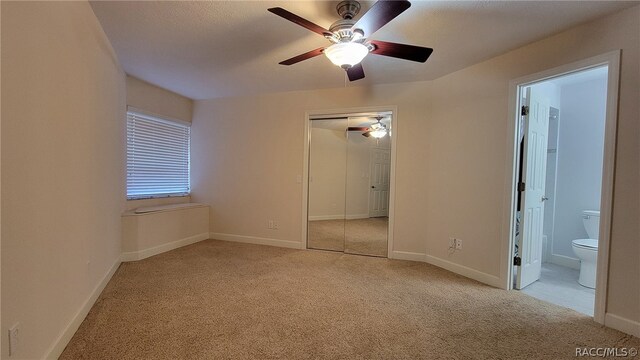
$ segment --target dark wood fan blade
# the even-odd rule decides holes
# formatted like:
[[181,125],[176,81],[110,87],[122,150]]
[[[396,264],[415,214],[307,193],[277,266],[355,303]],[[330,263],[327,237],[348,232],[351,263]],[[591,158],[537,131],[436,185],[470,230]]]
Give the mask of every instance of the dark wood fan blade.
[[361,79],[365,77],[364,71],[362,66],[361,63],[360,63],[353,66],[346,70],[348,77],[350,81],[355,81]]
[[308,29],[309,30],[319,34],[325,36],[325,34],[332,34],[328,30],[307,20],[284,9],[279,7],[269,8],[268,11],[281,17],[297,24]]
[[424,63],[429,57],[433,51],[433,49],[429,48],[411,45],[387,42],[375,40],[371,40],[370,43],[374,45],[375,49],[370,52],[374,54],[392,57]]
[[363,136],[369,138],[367,137],[371,137],[371,136],[370,132],[365,132],[362,134]]
[[285,65],[291,65],[302,61],[322,54],[324,50],[324,48],[318,48],[305,53],[299,55],[281,62],[278,64]]
[[361,29],[364,33],[364,37],[369,37],[375,32],[406,10],[412,5],[408,0],[379,0],[360,18],[352,28],[353,29]]
[[347,131],[367,131],[370,129],[367,127],[348,127]]

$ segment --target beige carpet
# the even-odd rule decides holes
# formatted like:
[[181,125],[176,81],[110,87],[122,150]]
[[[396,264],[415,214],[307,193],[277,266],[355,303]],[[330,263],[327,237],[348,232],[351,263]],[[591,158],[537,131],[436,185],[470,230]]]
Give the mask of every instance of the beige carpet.
[[575,347],[640,347],[640,340],[601,326],[579,313],[540,301],[519,292],[495,289],[427,264],[310,250],[299,250],[208,240],[141,261],[122,264],[63,353],[61,359],[574,359]]
[[388,250],[387,242],[388,224],[388,217],[373,218],[345,220],[328,220],[310,221],[308,224],[308,244],[309,248],[326,250],[341,251],[353,254],[357,254],[386,257]]

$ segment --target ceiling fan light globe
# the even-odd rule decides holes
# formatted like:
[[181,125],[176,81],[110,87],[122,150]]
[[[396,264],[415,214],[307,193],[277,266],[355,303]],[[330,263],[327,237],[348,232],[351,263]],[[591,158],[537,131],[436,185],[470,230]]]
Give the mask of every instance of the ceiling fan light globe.
[[331,62],[336,65],[344,68],[348,68],[361,62],[364,58],[369,53],[369,49],[364,45],[360,43],[348,42],[334,44],[325,49],[324,53]]
[[381,138],[387,135],[387,130],[383,128],[384,129],[378,129],[371,131],[370,130],[370,135],[375,138]]

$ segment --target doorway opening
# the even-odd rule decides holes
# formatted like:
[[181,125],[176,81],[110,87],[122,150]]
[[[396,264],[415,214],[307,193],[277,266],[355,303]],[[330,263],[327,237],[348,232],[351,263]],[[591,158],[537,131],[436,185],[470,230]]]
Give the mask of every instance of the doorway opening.
[[589,316],[600,315],[603,309],[602,301],[606,286],[606,256],[610,231],[611,199],[613,152],[615,148],[615,113],[610,110],[615,105],[611,91],[616,78],[612,72],[612,62],[601,62],[588,66],[581,66],[574,70],[560,72],[517,84],[517,108],[514,184],[514,202],[511,215],[510,267],[510,286],[536,298],[575,310]]
[[341,114],[317,114],[309,116],[307,175],[306,242],[309,249],[336,251],[352,254],[384,257],[388,256],[391,230],[390,221],[391,217],[392,159],[393,111],[367,111]]

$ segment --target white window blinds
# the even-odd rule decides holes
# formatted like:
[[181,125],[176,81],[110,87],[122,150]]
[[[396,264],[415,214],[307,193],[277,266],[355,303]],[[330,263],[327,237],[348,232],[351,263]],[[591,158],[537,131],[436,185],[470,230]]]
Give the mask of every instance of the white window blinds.
[[128,199],[186,195],[190,192],[189,172],[190,152],[190,129],[188,125],[136,112],[129,110],[127,114],[127,195]]

